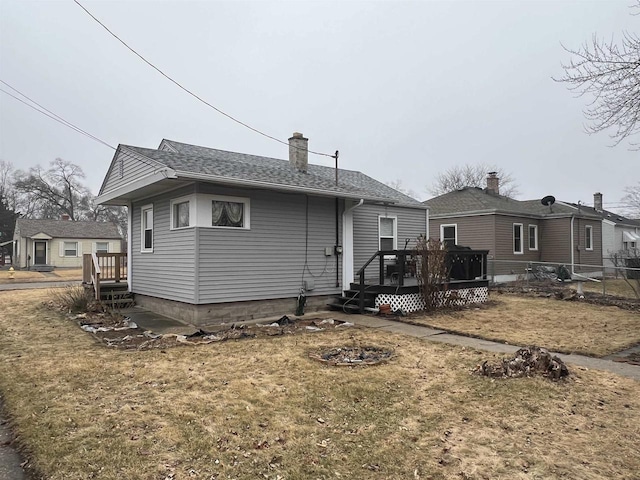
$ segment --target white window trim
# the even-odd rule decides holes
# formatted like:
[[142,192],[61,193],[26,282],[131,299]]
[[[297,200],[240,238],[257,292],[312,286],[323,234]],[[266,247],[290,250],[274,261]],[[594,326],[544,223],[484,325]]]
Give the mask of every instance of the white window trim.
[[[196,224],[196,213],[197,209],[196,204],[196,199],[194,195],[190,195],[186,196],[180,197],[170,200],[170,230],[181,230],[189,228],[193,228]],[[174,224],[175,217],[174,212],[174,205],[184,203],[189,202],[189,225],[181,227],[175,227]]]
[[441,224],[440,227],[440,241],[443,245],[444,243],[444,228],[447,227],[453,227],[455,228],[454,243],[456,245],[458,245],[458,234],[457,236],[458,231],[457,227],[457,223],[455,224]]
[[[589,251],[593,251],[594,247],[593,238],[593,226],[591,225],[585,225],[585,250]],[[590,247],[586,247],[587,241],[588,238]]]
[[[154,231],[155,227],[154,223],[154,208],[153,204],[148,204],[141,207],[140,213],[141,227],[140,250],[141,253],[153,253],[154,249],[155,238]],[[152,235],[151,248],[145,248],[145,228],[144,219],[146,210],[151,210],[151,217],[152,223],[151,227]]]
[[[63,240],[62,243],[61,253],[62,253],[61,257],[72,258],[76,258],[80,256],[79,253],[80,248],[79,243],[78,241],[70,240]],[[75,255],[67,255],[66,250],[67,252],[66,246],[67,242],[69,244],[75,243]]]
[[[538,249],[538,225],[533,224],[529,224],[528,227],[528,232],[527,240],[528,246],[530,251],[537,251]],[[535,245],[532,249],[531,245],[530,240],[531,235],[530,234],[530,230],[533,228],[535,232]]]
[[[197,195],[197,207],[194,216],[196,220],[196,226],[206,228],[240,231],[245,230],[250,230],[250,198],[246,197],[226,196],[222,195],[202,194]],[[244,204],[243,219],[243,227],[217,226],[212,225],[212,203],[214,200],[219,201],[231,202]]]
[[[512,243],[513,253],[517,255],[525,254],[524,253],[524,231],[523,224],[521,223],[513,223],[512,230]],[[515,248],[515,229],[516,225],[520,227],[520,251],[516,251]]]
[[93,242],[93,253],[98,253],[98,244],[105,243],[106,243],[107,247],[107,249],[106,253],[109,253],[111,250],[111,242],[107,241],[95,241],[97,242]]
[[[382,250],[381,245],[381,237],[382,239],[380,227],[381,219],[385,218],[389,219],[393,219],[393,250],[397,250],[397,237],[398,239],[397,231],[398,225],[397,216],[383,215],[378,215],[378,250]],[[392,255],[385,255],[385,258],[387,259],[396,258]],[[392,238],[386,236],[383,238]]]

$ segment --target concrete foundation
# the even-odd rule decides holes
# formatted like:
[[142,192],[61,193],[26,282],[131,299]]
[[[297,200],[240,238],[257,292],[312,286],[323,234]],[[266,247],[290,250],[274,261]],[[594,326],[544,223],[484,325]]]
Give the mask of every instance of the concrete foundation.
[[[296,312],[297,298],[276,299],[196,305],[143,295],[135,294],[135,303],[144,308],[196,326],[202,326],[245,321],[282,315],[292,315]],[[307,296],[304,312],[313,312],[327,309],[331,296]]]

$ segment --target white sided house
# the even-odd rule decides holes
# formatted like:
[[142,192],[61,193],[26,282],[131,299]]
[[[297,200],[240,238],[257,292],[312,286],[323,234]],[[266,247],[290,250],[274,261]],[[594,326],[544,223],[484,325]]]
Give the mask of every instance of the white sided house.
[[294,312],[299,294],[304,290],[307,311],[324,308],[330,297],[342,294],[350,285],[356,273],[377,251],[402,248],[408,240],[414,241],[419,235],[428,236],[428,209],[419,202],[360,172],[308,164],[308,140],[297,132],[289,140],[289,161],[226,151],[163,140],[157,149],[119,145],[98,196],[100,204],[128,206],[129,216],[128,286],[137,304],[198,325],[250,319]]
[[18,218],[15,225],[14,236],[14,262],[19,268],[43,271],[51,270],[55,268],[79,268],[83,266],[82,258],[84,253],[116,253],[121,252],[122,236],[117,225],[107,222],[73,221],[66,219],[59,220]]

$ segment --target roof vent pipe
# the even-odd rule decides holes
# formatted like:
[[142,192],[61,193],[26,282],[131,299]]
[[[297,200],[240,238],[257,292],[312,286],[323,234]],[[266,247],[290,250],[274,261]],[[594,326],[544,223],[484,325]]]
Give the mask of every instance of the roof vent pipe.
[[294,132],[291,138],[289,138],[289,159],[291,166],[300,172],[307,173],[308,165],[308,139],[304,137],[302,133]]

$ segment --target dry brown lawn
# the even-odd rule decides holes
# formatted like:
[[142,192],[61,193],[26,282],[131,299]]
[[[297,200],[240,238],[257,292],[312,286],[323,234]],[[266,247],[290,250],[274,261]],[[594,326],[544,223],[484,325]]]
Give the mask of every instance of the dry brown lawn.
[[[542,378],[494,380],[469,374],[476,364],[494,355],[373,330],[358,329],[135,352],[114,350],[101,346],[69,320],[42,304],[46,291],[0,292],[0,390],[30,467],[49,480],[90,479],[340,479],[637,479],[640,471],[640,383],[611,374],[572,368],[571,379],[556,384]],[[393,348],[397,355],[389,363],[373,367],[330,367],[307,358],[309,353],[323,347],[357,344]]]
[[479,308],[447,313],[411,317],[412,322],[464,334],[521,346],[536,345],[555,351],[565,353],[578,353],[593,356],[605,356],[640,343],[640,313],[611,306],[601,306],[583,303],[536,297],[526,297],[510,294],[499,294],[491,292],[492,302],[487,306]]
[[[624,279],[610,279],[608,278],[604,280],[604,293],[607,295],[613,295],[628,298],[636,298],[634,291]],[[603,293],[603,284],[600,282],[583,282],[583,289],[590,292]],[[571,288],[576,289],[577,287],[575,283],[571,283]],[[630,281],[635,282],[635,279]]]
[[27,282],[67,281],[82,280],[82,268],[72,269],[55,269],[53,273],[56,275],[46,275],[40,272],[23,270],[14,270],[14,278],[12,281],[9,277],[10,272],[7,270],[0,270],[0,284],[18,283]]

